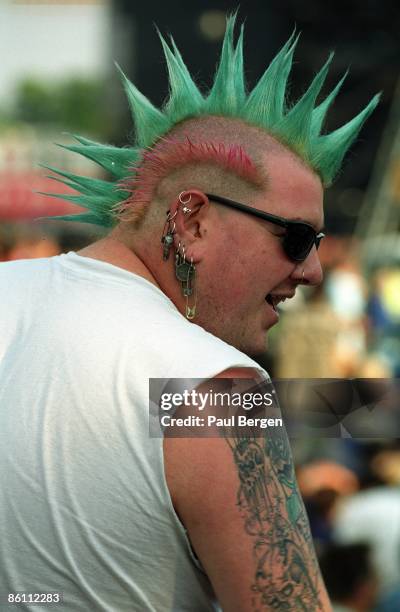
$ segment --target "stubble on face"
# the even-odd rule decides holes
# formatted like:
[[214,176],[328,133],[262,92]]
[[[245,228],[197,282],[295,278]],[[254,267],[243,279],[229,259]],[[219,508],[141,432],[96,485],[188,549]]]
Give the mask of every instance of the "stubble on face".
[[[267,223],[250,215],[211,203],[210,212],[198,246],[195,238],[190,244],[196,267],[197,313],[193,322],[245,353],[253,355],[265,352],[267,330],[276,323],[276,317],[266,305],[265,298],[272,289],[293,290],[298,282],[291,277],[296,266],[283,253],[280,238],[268,229]],[[177,138],[190,138],[193,143],[222,143],[225,147],[240,145],[258,168],[265,187],[254,187],[221,168],[198,164],[181,167],[162,180],[157,189],[157,197],[143,225],[142,246],[137,246],[163,291],[176,303],[180,311],[184,312],[184,302],[176,287],[175,276],[171,270],[160,275],[159,254],[147,253],[146,246],[158,238],[167,206],[182,191],[190,188],[231,198],[247,205],[288,218],[297,216],[318,223],[321,216],[322,204],[320,179],[298,157],[262,129],[232,118],[204,117],[181,122],[172,135]]]
[[[275,232],[282,234],[282,230],[246,214],[230,210],[224,210],[224,231],[219,235],[203,276],[199,265],[199,325],[243,352],[254,357],[265,352],[267,340],[267,332],[276,322],[276,318],[265,302],[266,295],[272,291],[279,293],[293,293],[300,282],[299,265],[289,260],[283,250],[281,240]],[[267,189],[251,201],[242,203],[288,218],[301,218],[317,227],[321,226],[323,220],[322,207],[322,186],[319,178],[290,152],[284,152],[271,156],[265,155],[265,168],[269,178]]]
[[218,235],[218,240],[209,254],[208,259],[199,266],[198,283],[198,315],[196,322],[210,332],[241,351],[252,356],[264,354],[266,346],[266,331],[275,318],[269,311],[265,299],[269,285],[269,276],[266,262],[276,255],[280,256],[280,246],[275,239],[268,244],[268,237],[264,228],[250,217],[241,213],[225,214],[223,219],[225,227]]

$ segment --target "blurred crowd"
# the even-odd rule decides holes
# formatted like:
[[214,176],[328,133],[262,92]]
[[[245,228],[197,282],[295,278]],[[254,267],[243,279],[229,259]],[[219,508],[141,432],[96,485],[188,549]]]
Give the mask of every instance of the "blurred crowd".
[[[321,249],[321,260],[324,271],[324,282],[319,287],[300,292],[297,300],[288,304],[274,338],[273,373],[275,377],[290,378],[375,378],[399,376],[400,372],[400,264],[389,266],[364,267],[360,254],[360,244],[348,238],[331,238]],[[291,352],[287,352],[287,346],[291,346]]]
[[0,224],[0,261],[9,261],[19,259],[28,259],[45,257],[49,257],[60,254],[61,249],[57,239],[48,235],[43,235],[35,228],[28,225]]
[[[336,612],[394,612],[400,609],[400,439],[391,439],[389,431],[386,439],[324,438],[294,439],[292,443],[300,488],[305,502],[325,581]],[[274,332],[271,349],[273,357],[269,365],[275,378],[327,378],[368,379],[400,377],[400,266],[377,266],[371,270],[363,267],[359,246],[352,240],[342,239],[335,242],[333,238],[327,252],[321,254],[324,270],[324,283],[320,287],[302,292],[294,303],[288,303]]]
[[5,222],[0,221],[0,262],[12,261],[12,260],[50,257],[73,250],[79,250],[100,236],[101,232],[89,227],[87,229],[83,226],[78,227],[67,222],[51,221]]
[[370,441],[336,439],[328,441],[320,440],[314,448],[303,449],[303,462],[297,463],[298,480],[310,521],[313,536],[327,588],[334,605],[335,612],[394,612],[400,609],[400,441],[380,440]]
[[[305,503],[324,578],[336,612],[393,612],[400,609],[400,440],[327,437],[295,438],[292,443],[299,484]],[[295,299],[284,305],[279,325],[271,330],[268,354],[264,363],[274,378],[391,378],[400,376],[400,267],[378,267],[367,270],[363,268],[357,245],[346,238],[331,238],[320,251],[325,274],[324,284],[317,288],[300,288]],[[0,223],[0,261],[50,256],[81,248],[94,237],[70,223],[58,232],[52,231],[51,221],[44,224]]]

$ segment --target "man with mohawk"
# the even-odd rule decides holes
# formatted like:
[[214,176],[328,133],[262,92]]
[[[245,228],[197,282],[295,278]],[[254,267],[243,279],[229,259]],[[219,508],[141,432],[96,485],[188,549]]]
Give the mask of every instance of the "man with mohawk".
[[[331,62],[331,56],[294,106],[286,106],[285,92],[297,38],[290,37],[251,92],[246,92],[243,73],[243,27],[236,45],[233,36],[235,16],[228,19],[219,66],[210,92],[204,96],[194,83],[173,40],[170,46],[161,38],[170,78],[170,97],[162,111],[157,109],[123,76],[135,124],[137,143],[131,148],[104,146],[82,137],[67,149],[88,157],[110,173],[112,180],[95,180],[56,170],[59,179],[80,192],[67,198],[88,210],[66,218],[109,227],[109,235],[81,251],[49,259],[2,264],[0,282],[4,297],[0,312],[0,453],[2,490],[7,492],[0,506],[2,533],[0,572],[1,593],[63,591],[63,610],[208,611],[220,607],[229,612],[264,610],[318,611],[331,609],[317,564],[304,509],[298,493],[288,441],[282,430],[252,438],[149,438],[148,381],[153,378],[221,379],[250,378],[262,387],[270,379],[251,357],[264,351],[266,333],[277,321],[276,303],[293,296],[299,284],[316,285],[323,279],[317,249],[323,234],[323,188],[331,183],[349,146],[378,102],[377,95],[354,119],[330,134],[321,134],[322,122],[344,79],[317,107],[316,101]],[[1,609],[17,609],[10,599],[2,601]]]

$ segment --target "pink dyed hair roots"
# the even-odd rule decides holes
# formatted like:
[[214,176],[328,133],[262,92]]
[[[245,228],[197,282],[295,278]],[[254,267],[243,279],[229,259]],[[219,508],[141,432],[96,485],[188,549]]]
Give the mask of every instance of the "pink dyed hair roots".
[[119,220],[125,222],[138,222],[142,220],[153,196],[155,188],[161,180],[174,170],[194,162],[199,163],[213,163],[232,173],[255,186],[261,186],[264,181],[258,168],[240,145],[236,144],[227,146],[223,143],[204,142],[193,143],[187,135],[184,141],[167,138],[163,139],[153,147],[145,149],[141,159],[138,163],[131,167],[132,177],[119,183],[118,188],[128,192],[129,196],[114,209]]

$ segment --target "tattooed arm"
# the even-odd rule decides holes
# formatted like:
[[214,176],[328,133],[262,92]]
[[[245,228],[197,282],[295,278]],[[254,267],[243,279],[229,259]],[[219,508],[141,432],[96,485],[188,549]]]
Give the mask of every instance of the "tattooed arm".
[[[320,573],[303,504],[297,487],[289,444],[284,427],[267,428],[264,437],[255,436],[237,437],[230,432],[230,437],[198,439],[166,439],[164,445],[166,477],[175,508],[187,530],[193,546],[211,581],[224,612],[258,612],[282,610],[297,612],[329,612],[331,608]],[[247,369],[237,369],[224,372],[221,377],[242,378],[259,377],[256,373]]]

